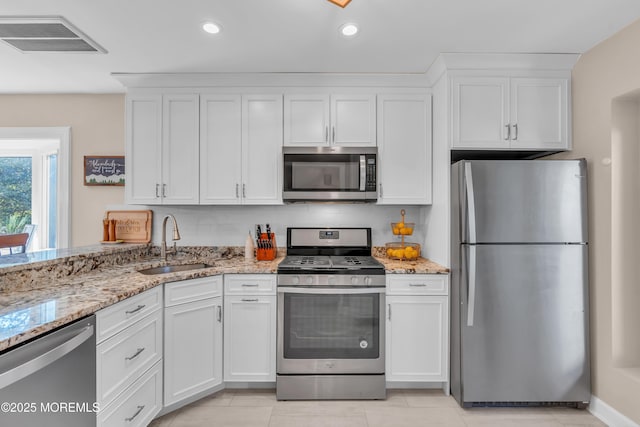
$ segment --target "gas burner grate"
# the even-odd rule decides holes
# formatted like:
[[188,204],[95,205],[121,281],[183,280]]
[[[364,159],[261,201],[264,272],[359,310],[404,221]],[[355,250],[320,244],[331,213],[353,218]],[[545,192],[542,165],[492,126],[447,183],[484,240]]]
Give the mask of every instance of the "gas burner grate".
[[349,265],[361,265],[363,264],[361,260],[361,258],[350,256],[345,256],[344,259],[344,263],[348,264]]

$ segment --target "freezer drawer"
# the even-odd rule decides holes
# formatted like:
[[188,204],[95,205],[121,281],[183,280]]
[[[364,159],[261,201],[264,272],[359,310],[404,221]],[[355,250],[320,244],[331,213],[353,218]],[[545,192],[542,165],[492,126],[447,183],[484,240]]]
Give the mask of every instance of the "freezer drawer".
[[588,402],[590,398],[590,382],[588,324],[587,245],[462,245],[462,262],[463,280],[457,293],[459,299],[460,365],[462,402]]

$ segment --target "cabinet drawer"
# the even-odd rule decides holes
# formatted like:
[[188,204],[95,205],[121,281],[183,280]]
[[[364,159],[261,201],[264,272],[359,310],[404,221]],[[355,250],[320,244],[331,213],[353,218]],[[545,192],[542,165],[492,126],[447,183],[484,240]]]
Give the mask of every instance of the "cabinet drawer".
[[98,415],[98,427],[128,427],[147,426],[159,412],[162,408],[162,362],[157,362],[154,366],[141,377],[112,403],[106,407],[101,409]]
[[162,310],[158,310],[116,335],[98,345],[96,358],[97,374],[97,400],[102,405],[106,405],[131,384],[144,372],[160,359],[162,354]]
[[276,275],[268,274],[244,274],[240,275],[224,275],[225,294],[248,295],[262,294],[275,295],[276,293]]
[[99,311],[96,314],[97,343],[98,343],[116,334],[153,311],[161,307],[162,301],[162,286],[158,286]]
[[400,275],[386,275],[387,294],[392,295],[448,295],[448,275],[438,275],[428,274],[424,275],[406,274]]
[[222,286],[223,282],[222,275],[169,283],[165,284],[165,308],[179,304],[217,297],[222,295]]

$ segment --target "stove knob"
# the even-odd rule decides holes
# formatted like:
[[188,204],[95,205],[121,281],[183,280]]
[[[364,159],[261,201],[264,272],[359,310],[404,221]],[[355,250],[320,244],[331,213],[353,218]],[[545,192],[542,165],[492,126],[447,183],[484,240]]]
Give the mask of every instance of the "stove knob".
[[334,276],[330,276],[328,279],[328,284],[331,285],[335,285],[336,283],[336,278]]
[[351,279],[351,284],[355,286],[356,285],[358,284],[358,277],[354,276],[352,276]]
[[293,285],[297,285],[300,283],[300,279],[299,276],[293,276],[292,279],[292,283]]
[[310,284],[309,285],[313,284],[313,278],[314,277],[310,276],[306,278],[306,284]]
[[372,279],[368,276],[364,278],[364,284],[368,286],[370,286],[372,283]]

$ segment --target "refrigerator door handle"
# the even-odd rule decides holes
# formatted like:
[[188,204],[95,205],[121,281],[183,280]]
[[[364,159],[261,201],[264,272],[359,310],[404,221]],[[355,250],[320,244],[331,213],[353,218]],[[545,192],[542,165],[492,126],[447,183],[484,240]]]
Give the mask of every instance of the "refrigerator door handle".
[[472,245],[469,246],[468,277],[467,302],[467,326],[472,327],[474,323],[475,298],[476,288],[476,247]]
[[468,232],[468,243],[476,243],[476,225],[475,204],[475,200],[472,174],[471,163],[467,162],[465,165],[465,181],[467,201],[467,206]]

